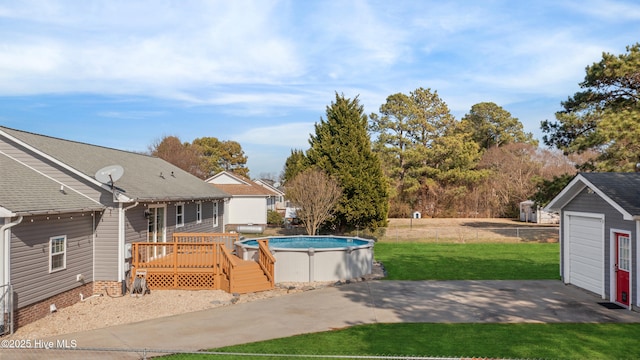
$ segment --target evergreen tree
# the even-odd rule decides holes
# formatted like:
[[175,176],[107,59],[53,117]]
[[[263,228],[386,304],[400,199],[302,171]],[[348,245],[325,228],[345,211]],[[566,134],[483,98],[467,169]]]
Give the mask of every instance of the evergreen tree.
[[371,148],[371,143],[367,129],[367,118],[357,98],[350,100],[336,93],[336,99],[326,109],[326,120],[322,119],[315,126],[315,134],[310,137],[310,148],[306,154],[310,165],[318,167],[337,180],[344,194],[336,206],[334,225],[341,230],[352,229],[356,227],[374,229],[381,226],[385,226],[388,212],[388,186],[382,170],[380,160]]
[[568,154],[579,154],[586,151],[595,151],[598,155],[595,159],[581,166],[582,170],[615,171],[633,171],[637,162],[640,150],[640,42],[626,48],[626,53],[618,55],[603,53],[602,60],[587,67],[584,81],[579,85],[584,91],[579,91],[562,103],[563,110],[557,112],[555,121],[544,120],[540,126],[545,134],[543,141],[546,145],[555,147]]
[[507,111],[493,102],[483,102],[472,106],[469,113],[462,119],[462,123],[467,127],[467,131],[471,133],[473,139],[477,142],[481,149],[488,149],[494,146],[500,146],[512,143],[528,143],[533,145],[537,145],[537,141],[533,139],[532,133],[525,133],[521,122]]
[[302,172],[309,167],[307,159],[303,151],[298,149],[291,149],[291,155],[286,159],[285,163],[282,177],[285,184],[295,178],[298,174]]

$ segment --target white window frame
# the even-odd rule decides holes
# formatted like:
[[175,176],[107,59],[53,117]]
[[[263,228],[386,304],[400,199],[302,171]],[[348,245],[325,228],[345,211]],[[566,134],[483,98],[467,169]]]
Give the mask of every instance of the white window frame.
[[196,202],[196,223],[198,224],[202,223],[202,202]]
[[215,201],[213,204],[213,227],[217,227],[219,226],[218,222],[219,212],[219,202]]
[[184,219],[185,215],[184,211],[185,207],[184,203],[178,203],[175,205],[176,213],[176,223],[175,227],[177,228],[185,226],[184,225]]
[[[57,272],[66,269],[66,260],[67,254],[66,250],[67,246],[67,236],[65,235],[50,237],[49,242],[49,273]],[[53,268],[53,260],[54,256],[62,256],[62,265],[56,268]],[[62,251],[53,252],[53,243],[62,240]]]

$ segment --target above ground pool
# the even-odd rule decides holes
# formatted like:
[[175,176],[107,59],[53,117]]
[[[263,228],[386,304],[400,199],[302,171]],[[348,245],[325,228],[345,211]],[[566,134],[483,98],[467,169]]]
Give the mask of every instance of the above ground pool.
[[235,245],[236,254],[244,260],[256,260],[258,255],[258,247],[257,240],[269,239],[269,248],[276,259],[275,268],[275,282],[304,282],[350,280],[362,277],[371,273],[373,264],[373,241],[365,239],[353,237],[323,236],[285,236],[281,237],[269,237],[239,241]]

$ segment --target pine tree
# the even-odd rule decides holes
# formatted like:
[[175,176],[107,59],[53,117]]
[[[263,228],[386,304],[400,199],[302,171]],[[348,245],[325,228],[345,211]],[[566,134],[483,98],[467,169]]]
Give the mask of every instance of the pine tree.
[[336,207],[333,224],[340,230],[346,230],[358,227],[373,229],[386,225],[388,209],[388,186],[378,156],[372,151],[371,143],[367,129],[367,117],[357,98],[350,100],[336,93],[336,98],[326,110],[326,120],[322,119],[315,126],[315,134],[310,137],[310,148],[307,152],[307,157],[310,165],[318,167],[337,180],[343,191],[343,195]]

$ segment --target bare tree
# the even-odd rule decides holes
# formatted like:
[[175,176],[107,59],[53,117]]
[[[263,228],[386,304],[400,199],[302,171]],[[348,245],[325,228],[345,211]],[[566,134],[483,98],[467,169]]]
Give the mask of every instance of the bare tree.
[[183,143],[177,136],[166,136],[163,138],[155,141],[149,148],[149,153],[153,156],[158,157],[200,178],[204,178],[208,175],[202,171],[202,154],[198,147],[193,146],[187,142]]
[[286,190],[286,196],[292,203],[297,208],[296,213],[298,218],[304,223],[308,235],[315,235],[320,225],[330,218],[337,203],[342,193],[342,191],[335,180],[327,176],[324,172],[314,169],[308,169],[293,178],[287,185]]

